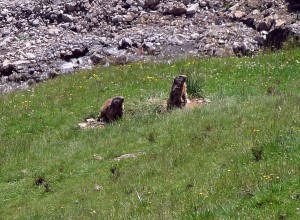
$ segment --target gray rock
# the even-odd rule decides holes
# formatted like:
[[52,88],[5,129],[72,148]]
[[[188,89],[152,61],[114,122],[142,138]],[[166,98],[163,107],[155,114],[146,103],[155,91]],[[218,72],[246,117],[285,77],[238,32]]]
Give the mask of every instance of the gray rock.
[[34,19],[32,22],[32,26],[37,27],[39,24],[39,20],[38,19]]
[[71,62],[64,62],[66,63],[62,63],[59,67],[60,72],[64,73],[68,73],[73,72],[77,67],[78,69],[78,65],[75,64]]
[[234,56],[234,54],[233,49],[228,47],[223,47],[225,48],[219,48],[215,51],[214,56],[219,57],[223,57]]
[[191,3],[191,0],[181,0],[183,4],[187,5]]
[[199,4],[197,2],[196,4],[192,4],[191,6],[187,8],[186,13],[188,16],[191,16],[195,14],[199,8]]
[[74,12],[76,9],[76,4],[77,6],[76,2],[69,2],[65,4],[65,7],[68,12]]
[[237,10],[237,11],[234,12],[234,17],[238,19],[240,19],[245,16],[246,13],[242,11]]
[[169,2],[169,3],[165,5],[164,13],[167,14],[171,14],[175,16],[180,16],[186,13],[187,9],[185,5],[183,3],[177,2]]
[[4,28],[4,30],[3,28],[1,32],[3,33],[1,33],[2,37],[4,37],[9,36],[11,32],[10,29]]
[[18,60],[12,63],[14,64],[12,65],[17,66],[21,66],[31,64],[31,62],[27,60]]
[[199,4],[200,8],[201,6],[202,8],[207,6],[208,5],[206,1],[200,1]]
[[192,39],[197,40],[200,38],[200,34],[196,33],[192,33],[191,36]]
[[7,61],[5,61],[0,68],[0,75],[3,76],[10,76],[13,72],[13,71],[15,68],[15,66],[11,63]]
[[283,20],[277,20],[275,24],[275,28],[283,27],[284,26],[286,22]]
[[144,2],[144,6],[147,8],[153,8],[160,3],[160,0],[145,0]]
[[94,65],[101,64],[99,65],[104,65],[107,61],[106,57],[100,54],[96,53],[95,53],[91,55],[90,59],[93,63]]
[[113,56],[117,56],[121,53],[120,50],[119,50],[116,48],[107,48],[109,49],[105,50],[105,53],[108,55]]
[[260,21],[262,22],[258,22],[257,26],[257,30],[260,31],[269,31],[271,28],[271,24],[269,24],[269,23],[265,21]]
[[147,50],[153,47],[155,45],[151,42],[144,42],[143,44],[143,48]]
[[119,42],[119,49],[125,49],[132,46],[132,40],[129,38],[122,38]]
[[34,60],[36,58],[35,54],[31,53],[27,53],[25,54],[26,58],[28,58],[30,60]]
[[[84,0],[79,1],[63,0],[28,0],[16,1],[0,0],[1,9],[0,14],[0,61],[9,60],[10,65],[6,66],[0,63],[0,93],[26,87],[30,84],[52,78],[50,73],[60,74],[79,68],[90,68],[94,63],[106,66],[114,64],[123,64],[132,60],[155,61],[163,60],[164,56],[180,58],[187,55],[224,56],[230,55],[230,49],[234,51],[237,56],[251,55],[259,51],[261,47],[280,48],[287,36],[299,36],[300,30],[300,16],[297,11],[291,10],[291,5],[295,6],[297,1],[273,1],[267,0],[263,1],[211,0],[119,0],[106,1]],[[287,31],[279,31],[280,28]]]
[[61,16],[63,21],[68,22],[73,22],[74,21],[74,17],[72,15],[66,14],[62,14]]

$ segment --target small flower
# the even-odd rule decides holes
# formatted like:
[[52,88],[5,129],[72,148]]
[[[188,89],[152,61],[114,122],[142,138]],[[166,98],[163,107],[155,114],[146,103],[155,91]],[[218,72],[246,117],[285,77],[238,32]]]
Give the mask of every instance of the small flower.
[[149,80],[154,79],[154,77],[149,76],[145,77]]

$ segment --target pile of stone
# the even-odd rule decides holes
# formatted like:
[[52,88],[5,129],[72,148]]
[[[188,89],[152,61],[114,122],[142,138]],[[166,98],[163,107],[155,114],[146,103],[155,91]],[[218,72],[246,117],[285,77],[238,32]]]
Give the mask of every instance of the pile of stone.
[[25,88],[34,83],[42,81],[82,68],[90,68],[94,65],[102,65],[106,66],[125,63],[137,60],[152,61],[188,56],[242,56],[255,54],[265,45],[277,48],[281,47],[283,42],[291,33],[298,34],[300,17],[296,11],[300,9],[298,1],[270,0],[108,0],[0,0],[0,93],[8,92],[20,88]]

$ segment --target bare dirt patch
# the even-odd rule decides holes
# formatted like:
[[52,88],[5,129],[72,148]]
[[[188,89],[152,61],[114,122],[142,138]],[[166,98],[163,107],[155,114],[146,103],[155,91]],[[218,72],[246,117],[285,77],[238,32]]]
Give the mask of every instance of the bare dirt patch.
[[[207,98],[199,97],[201,98],[194,98],[188,99],[186,106],[183,108],[188,109],[193,109],[197,107],[202,107],[200,106],[206,105],[212,102],[211,101],[211,100]],[[159,105],[156,110],[157,113],[159,114],[166,113],[167,111],[167,100],[160,101],[155,99],[151,99],[150,98],[149,103],[154,104],[152,103],[159,104]]]
[[[79,123],[78,126],[81,129],[86,129],[101,128],[101,129],[106,127],[107,123],[101,121],[97,121],[97,119],[93,118],[88,118],[83,122]],[[188,101],[185,107],[183,108],[188,109],[193,109],[197,107],[200,107],[207,104],[211,103],[211,100],[207,98],[203,98],[201,97],[199,98],[194,98],[188,99]],[[157,105],[156,109],[156,113],[158,114],[162,114],[167,112],[167,100],[163,100],[152,98],[148,100],[148,103],[151,105]]]
[[200,98],[195,98],[189,99],[186,105],[186,108],[189,109],[195,109],[193,108],[197,107],[211,103],[211,100],[207,98],[202,98],[202,97]]
[[78,127],[82,129],[97,128],[104,128],[106,124],[106,123],[99,121],[95,120],[97,119],[91,118],[86,119],[84,122],[78,124]]
[[146,153],[144,152],[138,152],[136,153],[130,154],[126,154],[115,157],[114,160],[119,161],[123,159],[130,158],[135,158],[141,155],[143,155]]

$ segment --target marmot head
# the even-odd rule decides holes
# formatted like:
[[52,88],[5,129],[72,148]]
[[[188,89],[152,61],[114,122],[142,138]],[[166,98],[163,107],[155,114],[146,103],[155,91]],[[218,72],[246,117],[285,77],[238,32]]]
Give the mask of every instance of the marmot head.
[[111,104],[111,106],[115,107],[119,108],[117,107],[122,107],[124,101],[124,97],[120,96],[117,96],[113,98]]
[[185,75],[179,75],[175,77],[173,85],[173,89],[178,90],[176,89],[181,89],[183,86],[187,78],[187,76]]
[[174,84],[178,85],[182,85],[186,82],[187,78],[187,76],[185,75],[180,75],[176,76],[174,80]]

